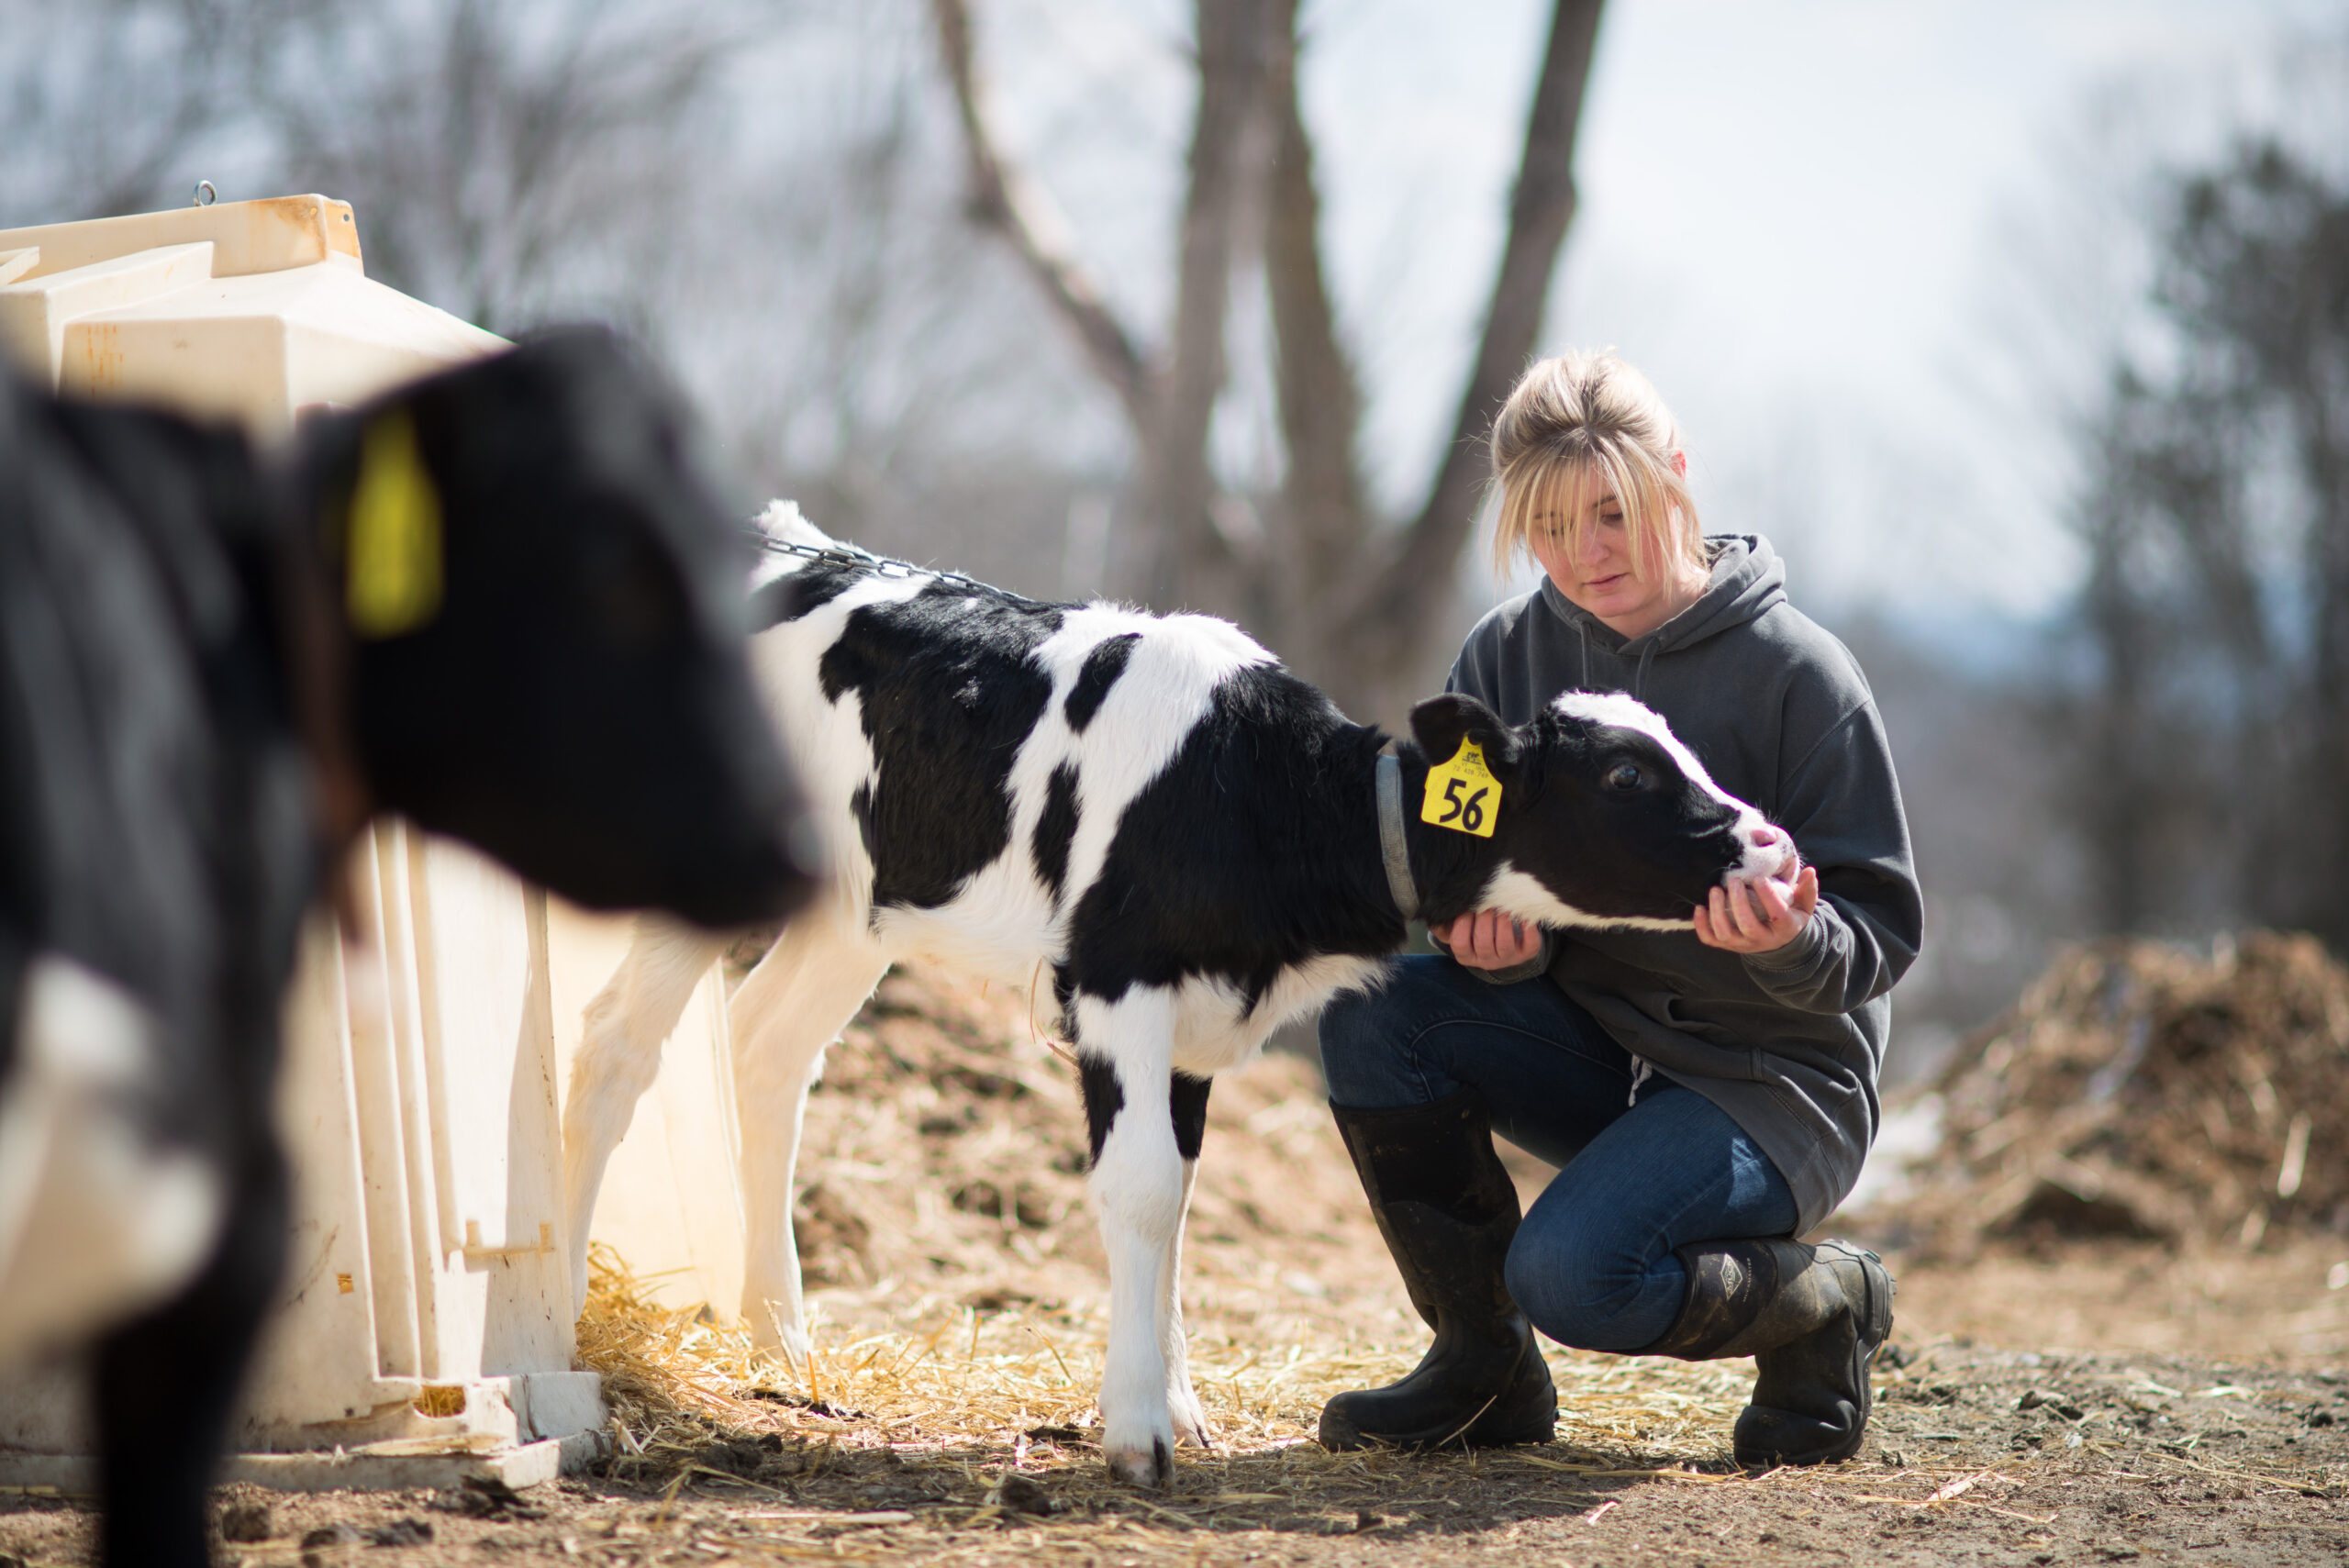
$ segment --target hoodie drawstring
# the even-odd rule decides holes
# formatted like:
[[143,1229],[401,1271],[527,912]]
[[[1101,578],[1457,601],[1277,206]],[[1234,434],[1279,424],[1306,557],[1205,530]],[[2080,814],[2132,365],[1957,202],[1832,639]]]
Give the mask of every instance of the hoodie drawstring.
[[1627,1098],[1627,1106],[1636,1107],[1637,1095],[1642,1085],[1654,1074],[1653,1064],[1642,1057],[1632,1055],[1631,1059],[1635,1070]]
[[1631,693],[1634,700],[1644,701],[1644,681],[1658,646],[1657,641],[1651,637],[1643,648],[1635,672]]

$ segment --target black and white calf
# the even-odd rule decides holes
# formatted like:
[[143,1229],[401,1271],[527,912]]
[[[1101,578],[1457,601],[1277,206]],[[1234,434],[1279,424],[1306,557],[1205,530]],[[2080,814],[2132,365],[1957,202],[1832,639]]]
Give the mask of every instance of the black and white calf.
[[548,887],[600,906],[656,906],[718,926],[781,916],[811,889],[792,846],[801,813],[744,656],[740,539],[690,454],[681,413],[638,361],[600,333],[555,336],[311,427],[284,472],[233,434],[152,413],[62,403],[0,378],[0,1359],[57,1347],[90,1351],[108,1562],[196,1568],[206,1560],[205,1502],[242,1371],[279,1279],[289,1233],[284,1166],[270,1120],[282,992],[295,964],[297,926],[334,855],[376,808],[466,840]]
[[[744,1310],[761,1341],[800,1355],[807,1349],[789,1208],[804,1098],[822,1055],[894,960],[919,955],[1025,986],[1043,964],[1079,1059],[1093,1155],[1091,1183],[1112,1273],[1110,1343],[1101,1401],[1108,1462],[1122,1478],[1163,1485],[1175,1440],[1208,1440],[1186,1364],[1175,1272],[1211,1075],[1251,1060],[1275,1027],[1344,989],[1376,984],[1406,933],[1405,899],[1434,921],[1487,906],[1546,926],[1688,928],[1692,908],[1727,874],[1776,870],[1787,841],[1752,808],[1722,794],[1653,712],[1620,695],[1571,695],[1520,729],[1460,695],[1421,704],[1399,755],[1401,812],[1377,805],[1382,734],[1355,724],[1228,622],[1194,615],[1156,617],[1109,605],[1053,605],[832,551],[812,558],[777,551],[755,588],[753,661],[774,714],[802,749],[817,814],[833,827],[841,874],[833,894],[796,917],[736,994],[731,1011],[749,1226]],[[591,1006],[563,1118],[569,1235],[582,1251],[599,1180],[717,940],[647,920],[621,970]],[[1422,811],[1430,769],[1462,753],[1477,747],[1491,774],[1474,807],[1453,811],[1473,789]],[[780,502],[761,519],[773,544],[824,552],[831,543]],[[1383,830],[1408,862],[1390,877]]]

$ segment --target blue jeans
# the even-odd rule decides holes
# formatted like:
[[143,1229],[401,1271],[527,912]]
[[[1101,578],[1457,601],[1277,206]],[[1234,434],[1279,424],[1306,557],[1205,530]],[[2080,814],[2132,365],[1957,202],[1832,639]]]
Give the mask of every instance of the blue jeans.
[[1789,1236],[1798,1214],[1792,1191],[1775,1165],[1730,1117],[1699,1094],[1653,1074],[1634,1084],[1636,1064],[1587,1012],[1544,977],[1509,985],[1492,985],[1444,956],[1403,957],[1384,989],[1344,995],[1327,1006],[1319,1030],[1331,1103],[1353,1109],[1387,1109],[1433,1102],[1466,1086],[1482,1095],[1497,1132],[1562,1169],[1525,1216],[1506,1261],[1508,1289],[1537,1329],[1568,1347],[1634,1352],[1661,1339],[1680,1313],[1687,1274],[1673,1249],[1703,1240]]

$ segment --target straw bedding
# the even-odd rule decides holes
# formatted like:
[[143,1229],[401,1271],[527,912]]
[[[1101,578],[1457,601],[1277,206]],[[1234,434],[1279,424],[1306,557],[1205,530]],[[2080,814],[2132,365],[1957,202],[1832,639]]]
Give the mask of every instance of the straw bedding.
[[[1307,1064],[1281,1057],[1218,1082],[1184,1277],[1195,1372],[1220,1443],[1211,1454],[1183,1451],[1171,1491],[1147,1494],[1111,1485],[1093,1446],[1106,1285],[1075,1159],[1082,1120],[1068,1073],[1030,1033],[1022,999],[915,973],[895,976],[841,1048],[811,1106],[802,1217],[816,1267],[817,1353],[787,1367],[755,1354],[741,1329],[599,1254],[580,1351],[607,1379],[616,1451],[600,1475],[533,1489],[527,1507],[482,1509],[480,1498],[398,1493],[267,1494],[235,1486],[222,1503],[271,1516],[222,1554],[254,1568],[329,1560],[299,1543],[328,1529],[352,1540],[430,1526],[430,1561],[455,1563],[916,1562],[982,1568],[1041,1558],[1094,1568],[1456,1568],[1461,1562],[1717,1562],[1809,1568],[1822,1561],[2238,1561],[2218,1546],[2241,1542],[2266,1568],[2332,1568],[2349,1549],[2349,1373],[2223,1365],[2165,1355],[2005,1354],[1930,1340],[1885,1360],[1869,1445],[1849,1464],[1747,1475],[1727,1464],[1728,1428],[1750,1385],[1751,1362],[1685,1363],[1550,1351],[1563,1406],[1559,1443],[1434,1458],[1323,1452],[1308,1438],[1328,1393],[1397,1374],[1425,1342],[1374,1233]],[[69,1498],[0,1496],[0,1553],[47,1563],[93,1561],[89,1519]]]
[[1942,1342],[1886,1358],[1869,1445],[1849,1464],[1745,1475],[1728,1463],[1726,1436],[1751,1385],[1751,1362],[1697,1364],[1549,1351],[1562,1401],[1558,1443],[1436,1458],[1323,1452],[1309,1438],[1328,1394],[1398,1374],[1425,1343],[1375,1237],[1307,1064],[1278,1057],[1217,1084],[1184,1278],[1194,1369],[1219,1447],[1181,1453],[1172,1491],[1148,1495],[1111,1484],[1094,1447],[1106,1286],[1077,1169],[1081,1118],[1068,1073],[1030,1034],[1022,1002],[915,973],[895,976],[841,1048],[811,1108],[804,1213],[822,1276],[816,1355],[790,1367],[756,1356],[740,1329],[695,1309],[659,1305],[617,1258],[600,1254],[581,1351],[607,1374],[618,1451],[601,1481],[567,1504],[581,1552],[639,1563],[687,1549],[715,1562],[820,1556],[981,1565],[1041,1555],[1097,1568],[1240,1568],[1262,1562],[1423,1568],[1476,1561],[1799,1562],[1971,1558],[2016,1562],[2156,1556],[2255,1535],[2264,1564],[2333,1564],[2349,1540],[2331,1524],[2349,1479],[2349,1384],[2339,1378],[2153,1358],[1998,1354]]
[[[808,1110],[798,1224],[815,1310],[817,1351],[807,1363],[785,1365],[753,1351],[744,1328],[698,1306],[664,1307],[609,1250],[599,1250],[580,1343],[582,1362],[605,1373],[625,1472],[671,1475],[718,1446],[749,1443],[729,1465],[774,1468],[810,1441],[835,1449],[946,1445],[1088,1473],[1107,1318],[1105,1264],[1083,1191],[1083,1118],[1072,1073],[1033,1031],[1023,997],[916,971],[895,973],[833,1052]],[[1183,1273],[1195,1379],[1222,1445],[1238,1453],[1297,1449],[1297,1462],[1341,1462],[1309,1444],[1321,1403],[1336,1390],[1387,1380],[1408,1369],[1426,1341],[1372,1225],[1308,1062],[1278,1054],[1217,1083]],[[1553,1351],[1565,1417],[1551,1462],[1612,1466],[1725,1461],[1727,1429],[1751,1385],[1750,1362],[1698,1365]]]

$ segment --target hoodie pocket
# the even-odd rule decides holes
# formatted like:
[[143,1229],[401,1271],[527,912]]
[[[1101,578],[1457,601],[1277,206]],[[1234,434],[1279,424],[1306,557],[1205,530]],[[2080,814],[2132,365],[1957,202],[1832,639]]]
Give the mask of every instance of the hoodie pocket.
[[1689,1064],[1708,1075],[1734,1081],[1770,1082],[1776,1075],[1769,1071],[1766,1052],[1747,1043],[1735,1032],[1716,1020],[1693,1016],[1684,997],[1665,993],[1655,1014],[1674,1030],[1702,1048],[1702,1065]]

